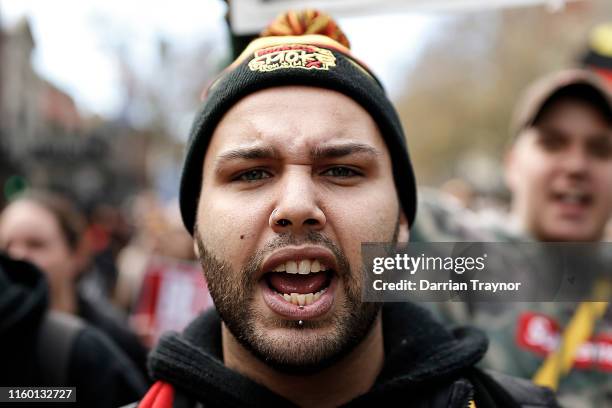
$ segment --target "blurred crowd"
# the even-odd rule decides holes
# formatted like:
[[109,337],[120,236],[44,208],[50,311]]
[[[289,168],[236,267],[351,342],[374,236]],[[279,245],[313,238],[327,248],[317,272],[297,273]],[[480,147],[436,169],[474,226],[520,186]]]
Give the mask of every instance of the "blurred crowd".
[[[26,350],[34,350],[39,346],[23,344],[30,342],[55,343],[53,331],[30,338],[25,334],[44,324],[47,309],[54,312],[52,322],[59,316],[60,332],[73,326],[63,327],[65,315],[77,317],[80,322],[94,329],[91,336],[100,336],[100,347],[108,346],[89,367],[73,368],[77,361],[76,353],[63,357],[68,361],[57,364],[66,369],[66,377],[82,387],[81,397],[90,390],[94,399],[99,397],[95,382],[114,383],[107,396],[113,400],[82,400],[83,406],[106,406],[133,401],[143,393],[147,380],[146,356],[157,331],[154,315],[138,313],[137,307],[143,296],[154,297],[157,293],[150,288],[143,294],[145,276],[156,259],[165,259],[164,271],[169,273],[182,263],[192,266],[194,260],[193,245],[181,222],[176,203],[164,204],[149,190],[131,197],[121,208],[101,204],[86,215],[68,195],[46,190],[28,189],[14,196],[3,209],[0,219],[0,245],[2,249],[0,267],[0,313],[2,320],[0,330],[3,340],[10,340],[19,346],[7,348],[14,358],[24,358],[17,350],[24,346]],[[30,363],[20,361],[15,364],[20,370],[0,373],[3,381],[31,384],[60,382],[53,370],[40,367],[46,363],[33,354]],[[84,341],[83,354],[91,354],[96,348],[80,338],[65,340],[71,349]],[[98,371],[105,366],[101,358],[116,366],[92,378],[87,369]],[[37,270],[15,261],[29,261]],[[14,308],[18,301],[22,306]]]

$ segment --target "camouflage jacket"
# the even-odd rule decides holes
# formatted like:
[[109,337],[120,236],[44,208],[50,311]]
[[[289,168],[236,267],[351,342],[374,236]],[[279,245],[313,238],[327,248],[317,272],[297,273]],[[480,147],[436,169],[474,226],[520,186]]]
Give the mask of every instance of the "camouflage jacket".
[[[564,302],[500,302],[460,302],[430,303],[425,305],[446,323],[461,325],[469,324],[484,329],[490,340],[489,350],[481,364],[485,367],[530,380],[542,364],[547,354],[556,348],[564,328],[575,312],[578,303]],[[558,396],[561,405],[569,407],[612,407],[612,307],[608,307],[604,317],[597,322],[592,338],[579,348],[571,371],[560,380]],[[484,221],[478,214],[454,204],[441,195],[427,191],[419,201],[419,215],[411,230],[411,241],[424,242],[475,241],[491,242],[530,241],[528,236],[519,234],[507,227],[510,223]]]

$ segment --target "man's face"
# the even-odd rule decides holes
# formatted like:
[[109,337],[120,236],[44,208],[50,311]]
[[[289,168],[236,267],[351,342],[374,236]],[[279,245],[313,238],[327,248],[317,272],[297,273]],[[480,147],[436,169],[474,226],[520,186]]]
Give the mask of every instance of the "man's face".
[[198,209],[196,239],[202,264],[215,305],[228,329],[243,345],[268,364],[279,369],[294,371],[316,371],[350,351],[369,331],[378,314],[379,305],[360,302],[362,282],[361,242],[388,242],[407,238],[407,226],[401,213],[394,184],[390,157],[376,124],[365,110],[350,98],[334,91],[304,87],[280,87],[257,92],[241,100],[227,112],[215,131],[205,157],[202,188]]
[[73,279],[76,272],[76,257],[67,244],[57,220],[51,212],[36,203],[26,200],[19,200],[9,205],[4,211],[0,220],[0,247],[13,258],[26,260],[36,265],[46,274],[53,289],[62,281],[68,279]]
[[609,124],[598,110],[585,102],[569,99],[560,99],[547,109],[534,127],[526,130],[519,136],[508,154],[506,164],[506,178],[513,196],[513,210],[526,230],[537,239],[544,241],[595,241],[601,239],[606,223],[612,212],[612,131]]

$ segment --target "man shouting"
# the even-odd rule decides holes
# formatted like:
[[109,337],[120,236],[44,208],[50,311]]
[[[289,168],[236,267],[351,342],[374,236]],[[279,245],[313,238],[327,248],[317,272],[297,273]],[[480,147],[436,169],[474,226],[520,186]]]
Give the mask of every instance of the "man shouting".
[[351,54],[346,38],[329,17],[314,11],[281,15],[210,87],[192,128],[181,183],[180,202],[184,225],[191,232],[216,309],[197,318],[182,334],[165,335],[150,357],[149,365],[156,382],[139,406],[320,406],[392,404],[407,406],[516,406],[531,404],[554,407],[554,400],[546,391],[508,377],[502,383],[473,367],[487,349],[486,337],[474,329],[447,330],[432,319],[428,312],[413,304],[388,306],[360,301],[363,282],[361,244],[365,242],[406,242],[416,209],[415,181],[399,118],[379,83],[367,67]]

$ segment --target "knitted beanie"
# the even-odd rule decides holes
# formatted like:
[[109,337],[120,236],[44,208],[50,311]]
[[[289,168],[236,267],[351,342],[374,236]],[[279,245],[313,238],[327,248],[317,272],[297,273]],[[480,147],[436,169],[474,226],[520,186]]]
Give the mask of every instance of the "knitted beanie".
[[309,86],[334,90],[352,98],[368,112],[377,124],[390,153],[396,190],[403,210],[410,224],[414,221],[416,210],[416,188],[414,175],[401,124],[396,112],[379,81],[366,66],[352,55],[346,37],[329,16],[313,9],[300,12],[288,12],[276,19],[262,34],[260,38],[254,40],[234,62],[221,73],[208,89],[201,107],[196,116],[190,133],[180,186],[180,206],[183,222],[188,231],[193,234],[201,188],[204,157],[214,131],[224,114],[243,97],[263,89],[291,85]]

